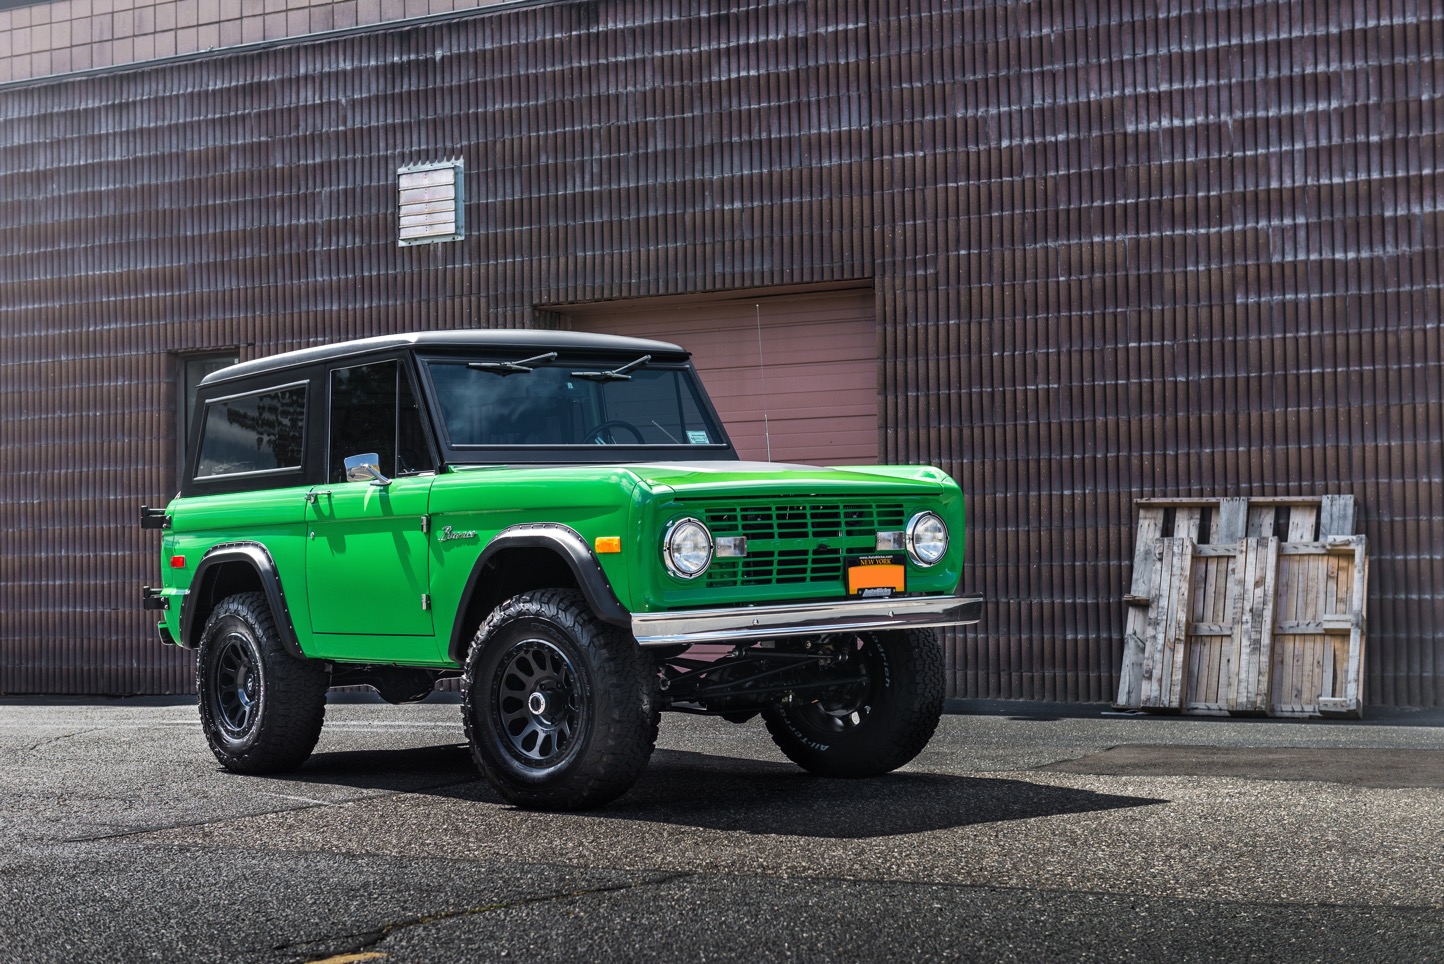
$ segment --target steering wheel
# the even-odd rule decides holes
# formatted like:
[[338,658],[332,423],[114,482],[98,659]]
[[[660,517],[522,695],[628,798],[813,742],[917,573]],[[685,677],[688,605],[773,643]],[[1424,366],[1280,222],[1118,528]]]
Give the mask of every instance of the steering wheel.
[[645,440],[640,430],[633,424],[624,420],[615,419],[605,421],[595,426],[586,433],[583,440],[584,444],[619,444],[612,433],[612,429],[622,429],[631,434],[637,444],[644,444]]

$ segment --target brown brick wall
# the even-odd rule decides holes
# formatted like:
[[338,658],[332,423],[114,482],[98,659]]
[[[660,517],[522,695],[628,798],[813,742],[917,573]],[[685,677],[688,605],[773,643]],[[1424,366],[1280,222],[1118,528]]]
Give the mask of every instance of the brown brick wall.
[[235,0],[53,0],[49,2],[0,4],[0,31],[0,82],[131,64],[264,41],[272,41],[495,5],[506,0]]
[[[185,688],[184,662],[150,642],[135,588],[153,575],[153,539],[132,528],[135,504],[162,499],[171,483],[173,352],[238,347],[244,357],[328,339],[415,328],[546,323],[539,305],[871,279],[884,353],[881,448],[891,460],[936,462],[955,474],[971,497],[967,587],[989,597],[983,626],[949,637],[953,693],[970,696],[1106,701],[1117,684],[1135,497],[1354,493],[1372,552],[1367,699],[1400,706],[1444,703],[1444,535],[1439,166],[1444,139],[1444,6],[1400,1],[1361,7],[1276,3],[1172,13],[1139,3],[636,3],[542,5],[0,90],[0,321],[10,336],[0,402],[5,502],[0,508],[0,691]],[[405,250],[395,246],[395,168],[453,156],[466,162],[468,238]]]

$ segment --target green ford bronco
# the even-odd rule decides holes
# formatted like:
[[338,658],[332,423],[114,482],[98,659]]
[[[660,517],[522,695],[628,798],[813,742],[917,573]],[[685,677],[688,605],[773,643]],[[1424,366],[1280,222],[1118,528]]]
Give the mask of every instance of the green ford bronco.
[[781,752],[814,774],[872,776],[900,767],[920,752],[936,729],[943,697],[943,654],[933,628],[977,622],[982,598],[957,594],[963,563],[963,498],[955,481],[934,468],[885,466],[822,468],[740,461],[683,349],[668,343],[586,334],[531,330],[446,332],[381,337],[296,351],[226,367],[199,383],[181,491],[164,509],[142,507],[142,525],[162,530],[161,585],[144,589],[145,607],[161,612],[160,638],[196,651],[200,717],[208,742],[224,768],[247,774],[299,767],[319,741],[328,687],[367,684],[393,704],[421,700],[443,679],[461,677],[463,723],[474,759],[505,799],[521,806],[567,810],[606,803],[634,785],[652,753],[662,709],[716,715],[740,723],[760,714]]

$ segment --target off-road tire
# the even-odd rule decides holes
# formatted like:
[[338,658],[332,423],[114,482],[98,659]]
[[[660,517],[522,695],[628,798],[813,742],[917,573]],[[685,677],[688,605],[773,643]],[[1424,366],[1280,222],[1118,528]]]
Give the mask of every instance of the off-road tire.
[[330,675],[322,665],[291,656],[280,641],[272,613],[263,594],[250,591],[225,598],[209,615],[197,651],[198,704],[204,732],[213,753],[225,769],[244,774],[278,773],[295,769],[309,757],[320,736]]
[[627,792],[645,768],[655,744],[657,732],[657,680],[655,663],[627,633],[596,618],[577,591],[552,589],[522,593],[499,606],[479,628],[466,659],[463,686],[463,720],[476,765],[507,801],[527,809],[572,810],[600,806]]
[[790,760],[814,774],[832,777],[868,777],[887,773],[909,762],[926,746],[935,731],[941,715],[944,687],[943,653],[934,631],[913,629],[861,634],[849,652],[849,665],[859,663],[866,669],[867,683],[853,685],[823,697],[773,705],[764,711],[764,720],[774,742]]

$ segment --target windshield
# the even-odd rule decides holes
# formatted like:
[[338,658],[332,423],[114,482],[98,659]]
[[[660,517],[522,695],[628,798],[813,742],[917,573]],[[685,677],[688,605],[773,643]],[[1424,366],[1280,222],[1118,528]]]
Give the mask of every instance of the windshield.
[[726,446],[726,440],[702,399],[693,371],[683,364],[637,363],[635,359],[558,358],[553,355],[509,361],[458,358],[430,359],[426,364],[450,447],[454,449],[618,446],[639,447],[673,447]]

